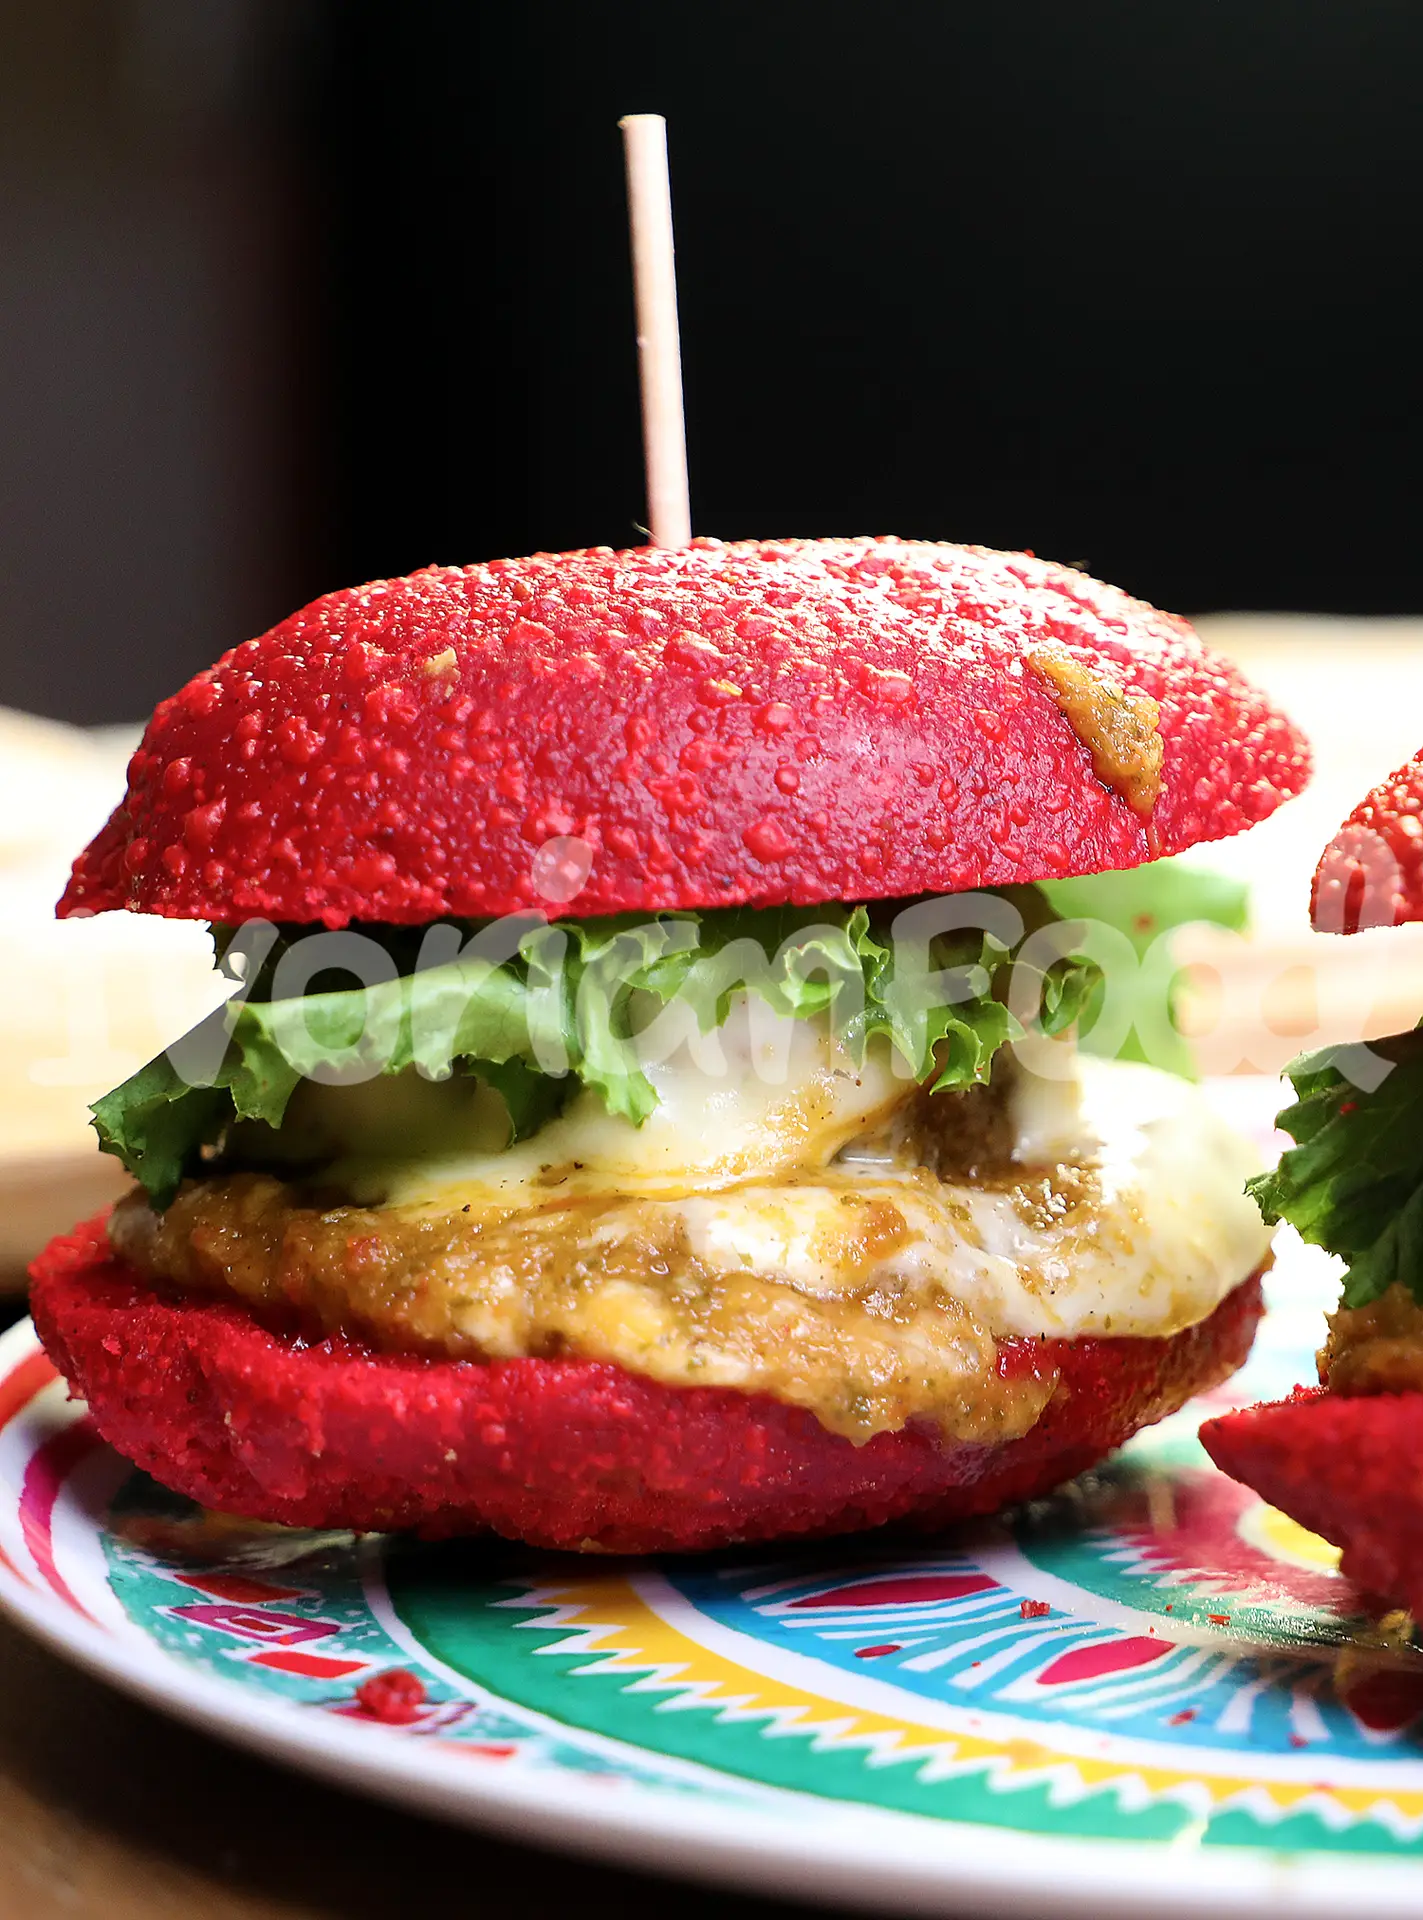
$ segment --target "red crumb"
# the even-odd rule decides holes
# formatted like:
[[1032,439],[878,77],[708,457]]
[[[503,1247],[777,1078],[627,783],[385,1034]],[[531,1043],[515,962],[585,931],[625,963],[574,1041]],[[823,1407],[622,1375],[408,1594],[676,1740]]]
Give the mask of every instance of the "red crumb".
[[356,1689],[356,1699],[364,1710],[374,1718],[391,1725],[409,1725],[419,1719],[427,1703],[426,1689],[418,1677],[406,1669],[394,1668],[382,1671],[366,1681]]
[[1028,1599],[1023,1599],[1020,1605],[1020,1617],[1025,1620],[1035,1618],[1044,1617],[1050,1614],[1052,1609],[1050,1603],[1043,1601]]

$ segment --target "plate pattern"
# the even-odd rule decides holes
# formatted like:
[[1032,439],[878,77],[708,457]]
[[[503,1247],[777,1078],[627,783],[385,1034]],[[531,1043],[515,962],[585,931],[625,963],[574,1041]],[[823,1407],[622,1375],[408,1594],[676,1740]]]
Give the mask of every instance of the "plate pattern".
[[491,1572],[472,1552],[435,1566],[389,1561],[386,1588],[411,1640],[453,1672],[579,1727],[761,1783],[926,1816],[1050,1834],[1409,1854],[1423,1847],[1423,1775],[1412,1733],[1423,1712],[1423,1655],[1390,1641],[1335,1571],[1330,1551],[1187,1455],[1189,1442],[1168,1436],[1065,1498],[942,1548],[820,1551],[786,1558],[569,1569],[566,1562]]
[[[417,1745],[477,1810],[480,1779],[497,1774],[635,1793],[810,1823],[888,1814],[920,1827],[1239,1852],[1276,1860],[1285,1852],[1382,1864],[1423,1854],[1423,1653],[1341,1579],[1333,1551],[1213,1471],[1194,1438],[1201,1403],[1137,1439],[1102,1472],[1010,1518],[946,1536],[650,1562],[568,1559],[480,1541],[432,1547],[261,1527],[203,1513],[117,1461],[56,1379],[25,1328],[0,1341],[0,1595],[60,1643],[69,1632],[112,1643],[164,1673],[169,1691],[199,1680],[281,1708],[295,1749],[316,1723],[370,1755]],[[1261,1347],[1231,1399],[1280,1390],[1305,1372],[1329,1273],[1294,1251]]]

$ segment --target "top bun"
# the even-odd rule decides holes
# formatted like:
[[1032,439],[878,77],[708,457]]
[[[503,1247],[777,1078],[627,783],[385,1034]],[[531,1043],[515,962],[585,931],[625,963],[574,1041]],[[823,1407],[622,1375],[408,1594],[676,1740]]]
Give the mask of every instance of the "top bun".
[[1310,914],[1319,931],[1349,933],[1375,926],[1391,926],[1423,920],[1423,755],[1423,750],[1363,798],[1325,850],[1314,877]]
[[1206,651],[1186,624],[1072,570],[1027,556],[947,545],[865,538],[574,552],[439,569],[330,594],[225,657],[158,707],[130,767],[128,796],[74,867],[61,915],[121,908],[187,919],[414,923],[552,907],[564,914],[893,897],[1124,868],[1250,827],[1305,784],[1309,760],[1304,739],[1228,662]]

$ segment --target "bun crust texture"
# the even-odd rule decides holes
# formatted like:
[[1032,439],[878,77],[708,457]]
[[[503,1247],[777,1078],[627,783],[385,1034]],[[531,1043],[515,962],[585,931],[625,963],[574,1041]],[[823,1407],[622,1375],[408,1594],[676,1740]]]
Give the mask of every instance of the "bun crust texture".
[[1311,902],[1312,922],[1319,931],[1349,933],[1379,925],[1392,926],[1423,920],[1423,755],[1423,750],[1363,798],[1325,850],[1315,874]]
[[1251,827],[1306,782],[1308,749],[1288,720],[1182,622],[1070,569],[1023,555],[886,538],[720,544],[703,540],[678,551],[599,549],[423,572],[328,595],[223,657],[159,707],[131,764],[127,796],[73,870],[61,915],[118,909],[231,923],[254,917],[338,927],[354,919],[405,924],[542,909],[553,899],[564,914],[890,898],[1125,868]]

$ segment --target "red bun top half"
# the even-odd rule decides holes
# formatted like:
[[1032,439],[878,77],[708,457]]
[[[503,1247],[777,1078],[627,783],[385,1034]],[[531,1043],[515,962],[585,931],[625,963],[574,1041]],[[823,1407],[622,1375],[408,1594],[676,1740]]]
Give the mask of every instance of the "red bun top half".
[[1423,920],[1423,754],[1423,749],[1408,763],[1364,797],[1325,850],[1314,878],[1310,914],[1319,931],[1349,933],[1375,926],[1392,926]]
[[[1250,827],[1305,784],[1309,760],[1304,739],[1230,664],[1206,651],[1186,624],[1079,573],[1028,556],[884,538],[587,551],[423,572],[328,595],[230,653],[159,706],[131,763],[127,798],[75,865],[61,916],[121,908],[185,919],[412,923],[550,907],[565,914],[890,897],[1124,868]],[[1098,775],[1083,725],[1041,664],[1044,651],[1090,685],[1160,703],[1161,784],[1148,813]]]

